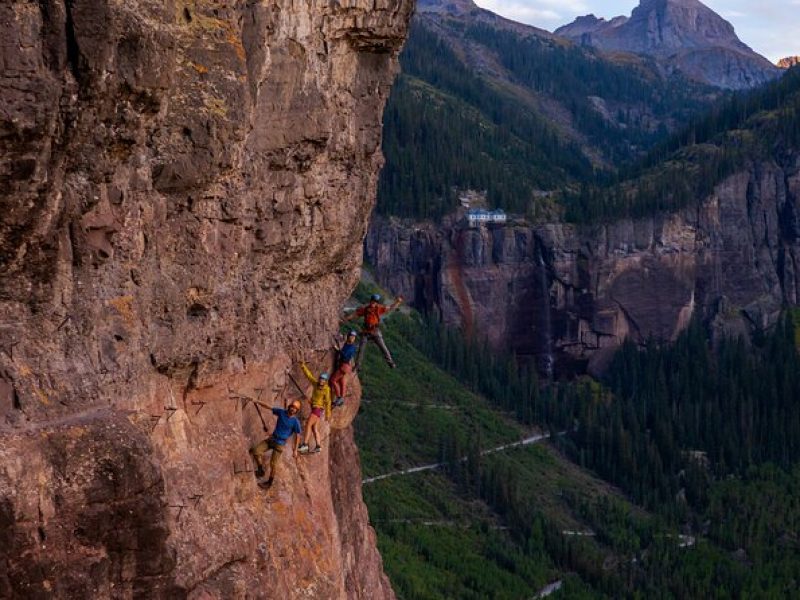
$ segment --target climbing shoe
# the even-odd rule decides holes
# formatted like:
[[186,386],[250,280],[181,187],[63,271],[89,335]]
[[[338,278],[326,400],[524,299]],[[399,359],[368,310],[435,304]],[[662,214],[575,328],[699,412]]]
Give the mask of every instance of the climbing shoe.
[[302,454],[306,454],[309,453],[309,448],[308,444],[301,444],[297,451]]
[[344,400],[342,397],[338,397],[334,400],[333,405],[335,407],[340,407],[344,404]]
[[322,449],[322,447],[321,446],[317,446],[314,450],[310,451],[310,453],[320,453]]

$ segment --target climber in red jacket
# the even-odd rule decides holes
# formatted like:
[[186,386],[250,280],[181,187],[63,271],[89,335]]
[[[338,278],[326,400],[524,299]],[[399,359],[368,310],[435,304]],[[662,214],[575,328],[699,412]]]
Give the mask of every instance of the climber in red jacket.
[[363,358],[363,351],[367,341],[371,341],[379,347],[388,365],[392,368],[397,367],[384,341],[380,328],[382,317],[386,314],[396,309],[403,301],[403,297],[398,297],[394,303],[388,307],[380,302],[382,297],[378,294],[374,294],[367,305],[360,307],[344,319],[345,323],[358,317],[364,317],[364,323],[356,360],[356,370],[360,369]]

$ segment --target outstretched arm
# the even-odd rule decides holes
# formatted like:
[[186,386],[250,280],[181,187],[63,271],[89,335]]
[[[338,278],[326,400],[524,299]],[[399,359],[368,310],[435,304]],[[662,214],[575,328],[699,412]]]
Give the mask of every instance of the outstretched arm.
[[318,381],[317,379],[309,369],[304,361],[301,365],[301,369],[306,378],[314,385],[317,385]]

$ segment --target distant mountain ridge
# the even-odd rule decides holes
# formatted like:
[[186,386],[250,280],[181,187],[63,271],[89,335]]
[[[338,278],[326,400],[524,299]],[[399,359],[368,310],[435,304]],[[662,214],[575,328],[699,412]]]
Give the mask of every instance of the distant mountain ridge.
[[416,8],[418,18],[427,15],[434,18],[439,17],[467,18],[471,24],[482,24],[491,26],[495,28],[523,35],[533,35],[546,39],[556,39],[555,35],[547,30],[531,25],[520,23],[504,17],[478,6],[471,0],[417,0]]
[[[387,162],[380,179],[378,212],[411,217],[441,217],[458,207],[458,190],[486,190],[489,205],[524,214],[543,193],[603,177],[623,165],[643,157],[649,149],[711,106],[724,91],[663,70],[652,57],[623,53],[607,55],[597,49],[583,47],[547,31],[503,18],[466,0],[419,0],[409,39],[401,58],[402,70],[385,113],[383,147]],[[535,210],[549,210],[541,200]]]
[[619,51],[654,57],[668,71],[676,70],[695,80],[725,89],[739,90],[756,87],[778,77],[782,71],[768,60],[754,51],[739,39],[732,25],[722,17],[698,0],[642,0],[630,16],[607,20],[590,15],[578,18],[572,23],[556,30],[555,34],[604,51]]

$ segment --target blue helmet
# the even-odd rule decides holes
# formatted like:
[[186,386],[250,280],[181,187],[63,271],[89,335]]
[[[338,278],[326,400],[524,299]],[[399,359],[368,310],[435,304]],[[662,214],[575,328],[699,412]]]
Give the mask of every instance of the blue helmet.
[[381,295],[376,293],[371,296],[371,300],[374,301],[379,302],[381,299]]

